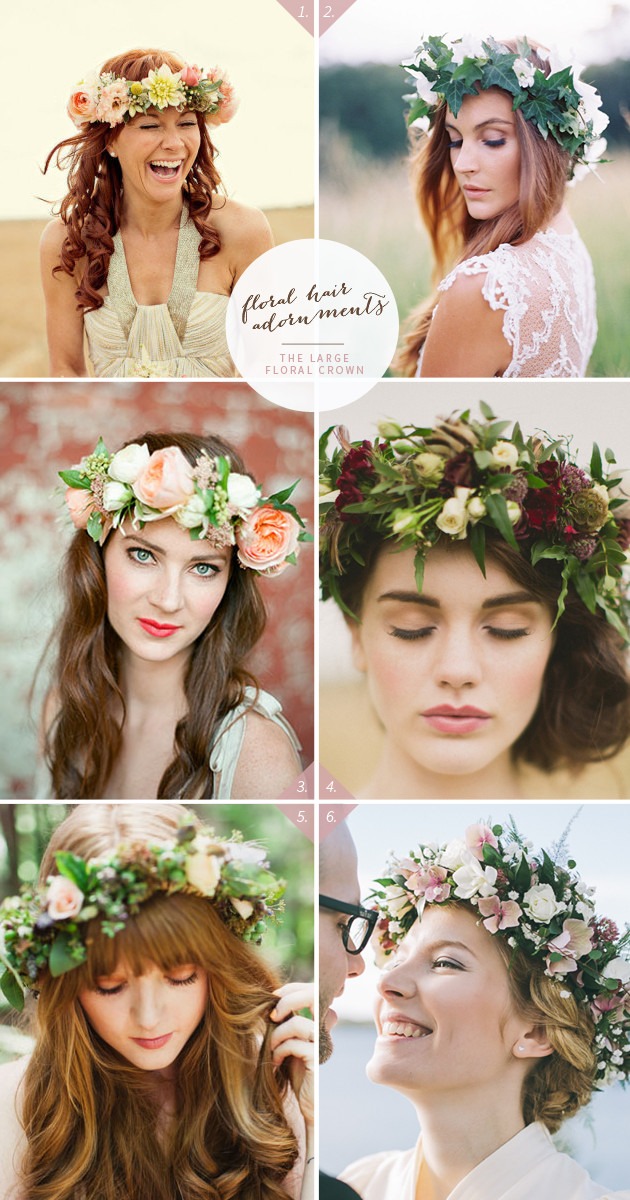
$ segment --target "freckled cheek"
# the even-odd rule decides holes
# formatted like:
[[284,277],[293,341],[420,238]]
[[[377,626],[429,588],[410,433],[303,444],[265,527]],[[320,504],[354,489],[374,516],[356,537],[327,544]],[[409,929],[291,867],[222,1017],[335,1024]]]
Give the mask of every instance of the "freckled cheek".
[[395,639],[388,638],[384,645],[380,639],[376,639],[366,647],[367,671],[371,691],[374,701],[379,707],[379,715],[386,726],[391,712],[412,707],[414,712],[418,706],[423,673],[406,647],[399,648],[395,643]]

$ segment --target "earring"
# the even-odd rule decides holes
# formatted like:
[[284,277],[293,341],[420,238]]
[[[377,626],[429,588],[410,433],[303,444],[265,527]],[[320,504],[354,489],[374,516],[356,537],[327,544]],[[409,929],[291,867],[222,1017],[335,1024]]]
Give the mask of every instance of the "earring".
[[109,149],[108,151],[109,155],[113,158],[117,158],[117,156],[115,152],[113,150]]

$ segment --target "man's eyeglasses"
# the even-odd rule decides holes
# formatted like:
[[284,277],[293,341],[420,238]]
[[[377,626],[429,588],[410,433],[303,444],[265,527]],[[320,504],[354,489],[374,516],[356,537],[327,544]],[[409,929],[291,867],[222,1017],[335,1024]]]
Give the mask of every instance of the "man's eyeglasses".
[[347,914],[351,917],[348,922],[341,927],[342,942],[347,953],[351,955],[358,955],[363,951],[372,934],[378,918],[377,910],[368,909],[342,901],[320,894],[319,903],[320,907]]

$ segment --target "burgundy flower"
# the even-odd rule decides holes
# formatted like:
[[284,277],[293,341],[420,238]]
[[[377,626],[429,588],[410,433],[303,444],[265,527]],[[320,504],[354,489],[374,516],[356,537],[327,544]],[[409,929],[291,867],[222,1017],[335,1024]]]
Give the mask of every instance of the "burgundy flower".
[[597,943],[613,943],[617,941],[619,937],[619,931],[615,922],[608,918],[597,918],[591,922],[591,927],[595,934]]
[[339,493],[334,503],[341,519],[356,524],[360,524],[360,518],[357,514],[345,513],[344,509],[348,505],[361,502],[364,498],[359,486],[360,482],[366,482],[375,474],[370,455],[373,447],[369,441],[363,440],[361,447],[351,449],[343,460],[341,472],[336,482]]
[[573,494],[589,488],[591,485],[591,481],[584,471],[575,464],[566,462],[560,465],[560,471],[563,488],[566,494]]
[[[469,487],[473,484],[474,472],[474,461],[471,454],[467,451],[462,451],[447,460],[444,470],[443,483],[439,490],[447,495],[451,495],[454,487]],[[444,488],[444,484],[451,486]]]
[[619,532],[616,540],[619,544],[621,549],[626,550],[630,547],[630,520],[618,518],[614,517],[619,528]]
[[561,489],[561,474],[559,464],[548,462],[537,465],[537,474],[547,483],[547,487],[530,489],[523,503],[530,527],[535,530],[552,530],[556,527],[562,498]]

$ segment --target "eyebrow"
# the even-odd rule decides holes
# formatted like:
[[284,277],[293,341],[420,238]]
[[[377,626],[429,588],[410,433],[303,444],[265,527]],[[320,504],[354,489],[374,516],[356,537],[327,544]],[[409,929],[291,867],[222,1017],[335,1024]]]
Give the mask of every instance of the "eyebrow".
[[434,942],[428,943],[424,948],[428,953],[432,955],[444,949],[451,948],[465,951],[476,958],[476,955],[469,945],[456,940],[448,939],[444,939]]
[[[227,561],[228,557],[227,553],[219,549],[214,549],[209,546],[207,554],[192,554],[189,561],[210,561],[214,559]],[[142,543],[143,546],[155,552],[163,555],[167,553],[164,547],[157,545],[141,535],[134,532],[125,536],[131,540]]]
[[[487,126],[501,125],[505,125],[510,127],[514,125],[514,119],[508,119],[500,118],[490,118],[476,124],[472,129],[475,131],[482,129]],[[452,122],[446,121],[445,123],[445,127],[454,129],[458,128]]]
[[[521,590],[491,597],[482,602],[481,609],[485,610],[503,607],[520,605],[524,603],[535,604],[541,603],[531,593]],[[378,597],[378,603],[388,600],[419,605],[437,609],[441,608],[440,601],[429,595],[420,595],[416,592],[408,591],[389,591]]]

